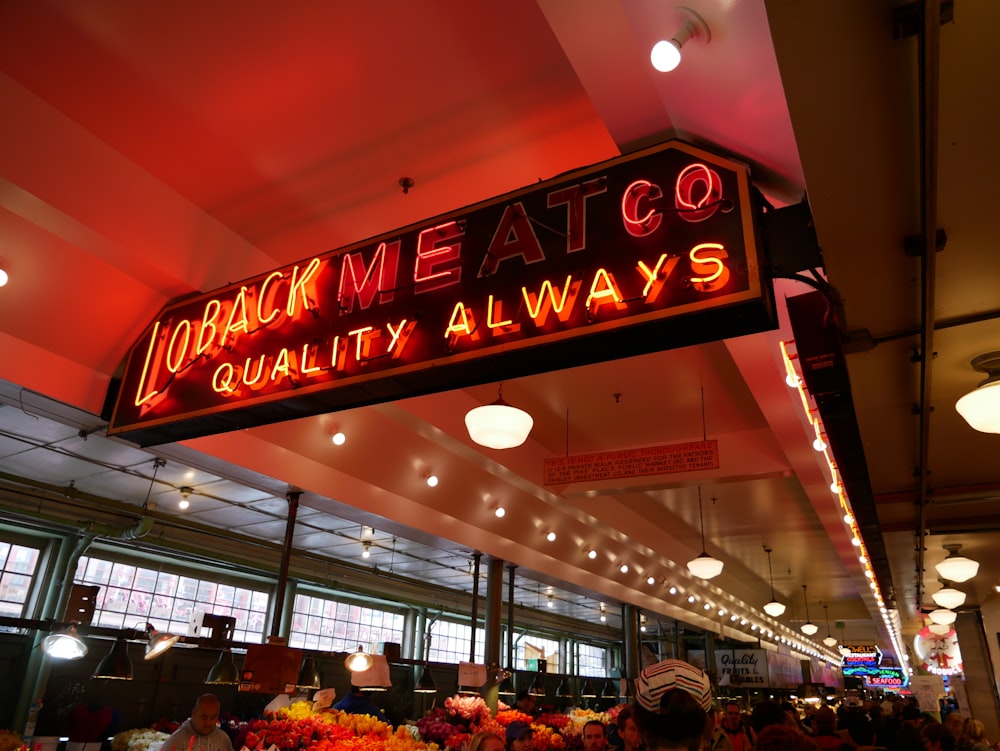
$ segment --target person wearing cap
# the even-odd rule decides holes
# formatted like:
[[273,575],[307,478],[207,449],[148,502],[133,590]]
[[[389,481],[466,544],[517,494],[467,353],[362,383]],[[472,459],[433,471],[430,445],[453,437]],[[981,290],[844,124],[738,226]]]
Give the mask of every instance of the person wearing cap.
[[534,746],[533,741],[533,730],[528,722],[517,720],[508,725],[505,732],[505,745],[506,751],[533,751]]
[[681,660],[670,659],[662,661],[643,670],[636,682],[636,708],[635,719],[648,751],[705,751],[714,731],[714,715],[711,711],[712,697],[709,679],[703,671]]

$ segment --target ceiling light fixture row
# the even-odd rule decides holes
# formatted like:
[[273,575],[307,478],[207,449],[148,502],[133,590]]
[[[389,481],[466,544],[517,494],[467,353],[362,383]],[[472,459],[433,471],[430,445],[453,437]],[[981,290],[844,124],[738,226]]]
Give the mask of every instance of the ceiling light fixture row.
[[[905,669],[909,669],[909,659],[907,650],[903,648],[898,614],[887,609],[862,535],[831,451],[829,447],[822,452],[831,475],[831,491],[837,496],[845,525],[848,529],[852,545],[858,549],[858,559],[868,583],[896,655]],[[805,419],[809,425],[813,434],[818,437],[827,435],[814,401],[805,386],[805,382],[795,365],[796,355],[791,353],[794,343],[778,342],[786,374],[785,382],[788,386],[797,390]]]

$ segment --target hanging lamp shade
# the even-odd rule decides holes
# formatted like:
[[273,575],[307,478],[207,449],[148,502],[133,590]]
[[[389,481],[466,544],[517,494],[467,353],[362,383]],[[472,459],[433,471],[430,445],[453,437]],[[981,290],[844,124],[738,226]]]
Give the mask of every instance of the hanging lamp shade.
[[516,694],[512,677],[512,676],[509,672],[501,682],[498,689],[498,694],[502,696],[512,696]]
[[957,616],[955,612],[947,609],[939,608],[929,613],[928,616],[933,623],[941,625],[952,625],[956,620]]
[[837,639],[831,635],[828,613],[828,605],[824,603],[823,605],[827,630],[828,632],[822,641],[828,647],[834,647],[837,643]]
[[91,678],[99,678],[115,680],[133,680],[133,666],[127,651],[127,643],[124,637],[117,637],[109,653],[101,660]]
[[946,636],[951,633],[953,627],[949,624],[944,624],[930,623],[927,627],[930,632],[939,636]]
[[590,678],[586,678],[581,687],[580,694],[581,698],[597,698],[599,694],[595,687],[594,683]]
[[699,556],[691,560],[686,564],[691,574],[702,579],[708,580],[717,576],[721,573],[724,567],[724,562],[714,558],[703,551]]
[[319,689],[321,686],[321,678],[314,659],[312,656],[306,656],[302,662],[295,686],[299,689]]
[[349,655],[345,659],[345,666],[351,673],[359,672],[363,672],[371,668],[374,663],[372,657],[364,652],[362,645],[359,644],[357,651]]
[[763,548],[767,555],[768,559],[769,577],[771,589],[771,600],[763,605],[763,610],[769,615],[773,617],[779,617],[785,612],[786,606],[782,603],[776,600],[774,592],[773,578],[773,574],[771,566],[771,557],[772,549],[764,544]]
[[965,603],[967,595],[962,591],[952,588],[943,588],[931,595],[932,600],[941,608],[948,609],[954,609],[959,607]]
[[545,689],[544,680],[541,673],[535,673],[528,690],[529,695],[536,696],[545,696]]
[[962,545],[950,544],[943,547],[949,551],[949,555],[934,567],[941,578],[953,582],[965,582],[977,575],[980,563],[957,554]]
[[491,449],[508,449],[522,445],[533,427],[533,418],[525,411],[508,404],[502,397],[502,383],[500,383],[498,398],[495,402],[475,408],[466,413],[465,422],[471,440],[477,444]]
[[821,641],[828,647],[832,647],[836,646],[837,642],[836,638],[829,634]]
[[414,693],[436,693],[437,691],[436,683],[428,666],[425,665],[414,688]]
[[808,585],[804,584],[802,586],[805,606],[806,622],[800,626],[800,630],[807,636],[813,636],[819,631],[818,626],[812,623],[809,614],[808,609],[807,586]]
[[702,499],[700,485],[698,491],[699,514],[700,520],[702,548],[701,554],[687,563],[687,567],[691,574],[702,579],[707,580],[718,576],[722,571],[724,567],[723,562],[706,553]]
[[71,624],[65,630],[51,634],[44,639],[42,645],[43,652],[56,659],[72,660],[81,658],[87,654],[88,650],[87,646],[77,633],[75,625]]
[[148,640],[144,656],[144,660],[151,660],[168,650],[180,639],[179,635],[157,631],[152,625],[147,623],[147,628]]
[[205,684],[222,685],[231,685],[239,683],[239,672],[236,667],[231,649],[228,648],[221,651],[217,662],[210,670],[205,680]]
[[569,679],[564,677],[557,686],[556,693],[556,698],[573,698],[573,693]]
[[987,378],[980,383],[974,390],[961,397],[956,403],[955,408],[971,427],[978,431],[988,433],[1000,433],[1000,352],[990,352],[972,359],[971,364],[973,369],[987,374]]

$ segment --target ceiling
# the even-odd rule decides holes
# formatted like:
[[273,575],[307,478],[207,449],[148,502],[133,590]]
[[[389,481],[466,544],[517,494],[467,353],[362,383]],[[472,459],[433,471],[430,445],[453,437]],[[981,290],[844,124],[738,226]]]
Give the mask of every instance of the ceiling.
[[[691,40],[676,72],[657,74],[647,63],[652,43],[678,28],[675,4],[649,0],[462,2],[133,4],[41,2],[0,5],[0,262],[12,275],[0,295],[0,469],[5,485],[32,494],[66,487],[81,520],[121,503],[124,512],[155,502],[160,537],[180,536],[182,526],[280,544],[289,488],[303,491],[293,544],[300,553],[467,591],[472,550],[518,565],[518,602],[539,606],[552,588],[558,612],[592,621],[600,606],[630,602],[651,613],[750,640],[757,622],[792,640],[807,613],[822,626],[822,603],[847,640],[876,640],[895,651],[861,566],[796,391],[786,387],[779,343],[793,340],[783,301],[817,285],[776,279],[779,321],[772,332],[506,381],[503,396],[532,414],[536,424],[526,445],[502,453],[475,446],[464,433],[464,412],[496,397],[495,383],[145,449],[103,436],[102,403],[129,347],[170,299],[214,288],[670,138],[686,140],[748,162],[754,183],[775,207],[809,200],[844,343],[859,439],[832,445],[839,463],[867,469],[851,486],[868,549],[885,552],[877,582],[907,635],[916,631],[947,542],[983,564],[967,589],[971,606],[988,599],[999,579],[996,437],[973,432],[953,410],[953,401],[979,381],[968,360],[997,346],[994,239],[987,181],[1000,165],[1000,147],[986,132],[997,105],[973,83],[998,62],[986,36],[1000,18],[996,3],[966,2],[928,40],[928,75],[920,76],[917,36],[906,36],[898,3],[868,0],[690,0],[711,27],[711,41]],[[719,470],[547,488],[541,480],[544,458],[700,440],[719,440]],[[698,494],[703,498],[705,548],[726,563],[723,574],[708,584],[690,578],[683,564],[701,551]],[[932,261],[903,251],[924,225],[944,228],[948,244]],[[777,622],[761,615],[772,580],[790,610]],[[177,509],[181,486],[192,488],[190,509]],[[328,442],[333,426],[349,435],[343,447]],[[358,564],[363,539],[374,541],[372,558]],[[442,478],[434,490],[422,483],[428,470]]]

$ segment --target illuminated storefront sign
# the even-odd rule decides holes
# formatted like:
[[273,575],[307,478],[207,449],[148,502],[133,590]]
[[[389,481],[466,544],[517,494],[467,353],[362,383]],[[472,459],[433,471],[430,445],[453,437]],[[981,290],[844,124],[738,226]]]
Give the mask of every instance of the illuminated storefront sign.
[[131,349],[115,400],[109,431],[147,445],[581,364],[617,358],[763,330],[772,326],[773,306],[762,282],[748,172],[743,165],[679,142],[673,142],[606,162],[443,216],[334,251],[166,307]]
[[843,668],[843,675],[850,677],[863,677],[867,688],[889,688],[898,689],[907,685],[907,675],[902,668],[893,666],[882,666],[878,667],[866,666],[852,666]]
[[953,627],[949,627],[948,633],[942,634],[936,634],[926,625],[914,638],[913,647],[921,663],[920,668],[929,673],[944,676],[959,674],[965,671],[956,633]]
[[882,653],[879,647],[873,644],[856,644],[852,645],[842,645],[839,649],[842,656],[842,664],[844,668],[844,674],[849,676],[848,669],[854,667],[876,668],[881,664],[882,658]]

